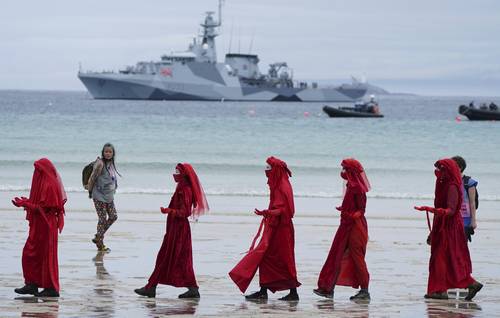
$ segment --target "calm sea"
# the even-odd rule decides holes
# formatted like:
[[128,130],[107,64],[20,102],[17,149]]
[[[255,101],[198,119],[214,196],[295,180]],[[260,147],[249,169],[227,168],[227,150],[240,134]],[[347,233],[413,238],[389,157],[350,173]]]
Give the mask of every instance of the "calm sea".
[[433,164],[437,159],[460,154],[469,162],[466,172],[478,180],[481,200],[500,201],[500,122],[471,122],[464,118],[457,120],[457,107],[472,100],[489,101],[482,98],[460,97],[384,96],[379,98],[384,119],[330,119],[322,111],[322,103],[203,102],[100,100],[93,100],[86,92],[0,91],[0,192],[16,192],[29,190],[34,160],[44,156],[51,159],[58,169],[68,192],[82,192],[81,173],[83,166],[96,158],[105,142],[113,142],[117,151],[117,167],[123,178],[119,179],[119,193],[154,194],[171,193],[174,188],[171,174],[177,162],[189,162],[195,167],[208,195],[249,197],[268,195],[264,173],[265,159],[271,155],[278,156],[287,162],[293,173],[292,183],[297,197],[340,197],[342,185],[339,175],[339,165],[342,158],[352,156],[360,160],[364,165],[372,185],[370,197],[432,199],[434,181]]

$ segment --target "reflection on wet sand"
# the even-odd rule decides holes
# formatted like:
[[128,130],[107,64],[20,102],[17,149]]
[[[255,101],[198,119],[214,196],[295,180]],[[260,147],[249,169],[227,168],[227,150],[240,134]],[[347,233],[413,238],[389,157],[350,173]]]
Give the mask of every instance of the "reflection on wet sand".
[[[88,228],[95,225],[94,215],[82,212],[73,212],[77,217],[67,224],[67,233],[77,233],[65,236],[60,245],[60,279],[63,295],[55,303],[29,296],[15,299],[14,288],[18,287],[20,275],[19,252],[14,248],[4,248],[0,265],[0,279],[5,283],[0,288],[0,317],[158,317],[184,314],[209,317],[258,317],[262,316],[325,317],[428,317],[495,317],[500,310],[498,268],[500,264],[496,258],[491,257],[491,252],[499,243],[492,239],[484,239],[477,247],[474,257],[477,262],[477,271],[482,273],[481,280],[491,282],[491,288],[485,289],[471,302],[464,302],[462,293],[459,300],[427,301],[422,298],[426,286],[428,262],[428,249],[422,251],[425,243],[421,242],[421,234],[426,228],[412,221],[404,221],[401,231],[394,234],[403,237],[404,245],[394,244],[393,234],[387,233],[387,221],[371,220],[371,235],[378,240],[369,242],[369,266],[374,278],[370,289],[373,297],[370,304],[359,304],[349,301],[353,290],[339,287],[334,300],[316,297],[312,292],[316,285],[318,270],[331,243],[331,226],[317,226],[324,221],[314,218],[298,218],[295,226],[302,239],[297,241],[297,259],[304,288],[299,289],[301,299],[298,304],[278,301],[279,295],[274,295],[266,302],[257,303],[246,301],[226,274],[239,257],[238,253],[247,243],[249,237],[241,234],[255,231],[255,225],[237,216],[229,223],[219,222],[216,214],[210,222],[198,224],[193,245],[199,283],[203,292],[201,302],[184,301],[173,296],[178,290],[162,288],[162,294],[172,294],[172,298],[160,297],[153,300],[136,297],[132,290],[147,280],[145,276],[154,263],[151,254],[158,249],[157,233],[164,232],[164,222],[156,222],[156,214],[148,215],[124,214],[114,237],[114,248],[112,253],[97,253],[88,241]],[[0,231],[0,241],[7,242],[24,239],[25,231]],[[20,216],[7,213],[3,217],[3,227],[10,229],[18,227]],[[489,235],[493,236],[500,230],[500,222],[492,223]],[[250,287],[250,289],[258,288],[258,279]]]
[[110,275],[106,269],[104,265],[104,256],[107,252],[98,251],[95,257],[92,259],[96,268],[96,276],[98,280],[106,280],[110,278]]
[[360,301],[347,303],[343,302],[336,307],[334,305],[334,299],[320,299],[315,302],[315,307],[323,314],[334,314],[334,309],[337,314],[349,315],[347,316],[352,317],[365,318],[369,317],[369,301],[365,301],[361,302]]
[[28,305],[21,311],[21,317],[46,318],[57,318],[59,309],[59,303],[57,298],[42,298],[31,296],[24,296],[20,297],[16,297],[15,300],[19,300]]
[[357,302],[352,301],[348,303],[344,302],[339,303],[337,307],[335,307],[335,303],[333,299],[321,299],[316,301],[314,305],[320,312],[326,314],[326,313],[333,314],[334,309],[338,313],[349,313],[349,317],[357,317],[362,318],[369,317],[369,307],[370,301],[355,301]]
[[469,318],[475,317],[482,310],[481,307],[474,302],[470,301],[451,299],[453,300],[438,300],[426,301],[427,311],[427,316],[430,318],[446,317]]
[[164,300],[153,298],[151,299],[146,299],[143,304],[148,310],[151,317],[165,316],[176,315],[195,315],[197,307],[199,303],[199,299],[186,299]]
[[280,314],[287,313],[296,312],[298,307],[299,301],[286,301],[263,299],[258,300],[246,300],[241,302],[235,309],[234,314],[239,314],[243,313],[248,314],[252,316],[259,314],[264,314],[275,313]]
[[266,307],[263,308],[265,308],[274,311],[284,311],[293,312],[297,311],[297,306],[299,302],[300,301],[274,301]]
[[106,269],[104,265],[104,257],[107,253],[99,251],[93,259],[94,264],[96,269],[96,280],[94,280],[94,292],[98,298],[99,302],[92,305],[89,309],[97,314],[101,317],[113,317],[115,313],[115,298],[114,296],[115,282],[113,278]]
[[315,305],[318,310],[322,311],[329,312],[334,310],[334,303],[333,299],[321,299],[317,301],[316,301]]

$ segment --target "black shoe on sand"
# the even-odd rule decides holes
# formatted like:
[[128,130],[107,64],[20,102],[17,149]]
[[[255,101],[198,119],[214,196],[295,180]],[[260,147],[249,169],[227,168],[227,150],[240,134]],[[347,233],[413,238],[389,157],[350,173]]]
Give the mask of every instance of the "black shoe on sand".
[[146,289],[146,287],[141,287],[143,288],[136,289],[133,291],[139,295],[144,296],[151,298],[155,298],[156,294],[156,288],[152,288]]
[[353,296],[350,297],[350,300],[354,301],[361,300],[371,300],[369,292],[367,290],[361,289],[358,293]]
[[476,281],[468,287],[468,294],[465,298],[465,300],[469,301],[473,299],[478,292],[483,288],[483,284],[480,283]]
[[263,292],[264,291],[258,291],[246,296],[245,297],[246,300],[267,300],[268,298],[268,296],[267,291]]
[[40,293],[36,293],[35,296],[38,297],[58,297],[60,296],[59,292],[58,292],[53,288],[44,288]]
[[19,294],[29,294],[34,295],[38,293],[38,289],[37,285],[33,284],[26,284],[26,285],[20,288],[18,288],[14,289],[15,292]]
[[187,289],[189,290],[184,293],[179,295],[178,298],[183,299],[199,299],[200,297],[199,291],[198,287],[190,287]]
[[333,290],[329,292],[318,288],[313,290],[313,293],[319,296],[331,299],[333,299],[334,295],[334,291]]
[[290,292],[289,294],[283,297],[278,299],[278,300],[285,301],[298,301],[299,299],[299,294],[298,296],[297,292]]
[[440,292],[442,293],[437,292],[436,293],[428,294],[424,295],[424,298],[429,299],[442,299],[446,300],[448,299],[448,295],[447,292]]

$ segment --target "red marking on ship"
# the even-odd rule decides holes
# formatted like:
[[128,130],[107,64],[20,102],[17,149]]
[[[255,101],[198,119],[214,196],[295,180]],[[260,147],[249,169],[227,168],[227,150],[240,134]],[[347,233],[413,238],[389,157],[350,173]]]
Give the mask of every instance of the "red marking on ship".
[[173,76],[172,69],[170,68],[162,68],[160,73],[162,74],[160,75],[172,77]]

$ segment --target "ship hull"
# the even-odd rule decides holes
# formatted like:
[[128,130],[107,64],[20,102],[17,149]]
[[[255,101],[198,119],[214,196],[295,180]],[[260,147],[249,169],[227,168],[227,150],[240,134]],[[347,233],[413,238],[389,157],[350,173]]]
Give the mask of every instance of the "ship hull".
[[383,118],[384,116],[385,115],[358,111],[344,109],[340,108],[336,108],[325,105],[322,110],[330,117],[335,118]]
[[500,119],[500,111],[495,110],[471,108],[464,105],[459,106],[459,113],[465,116],[470,120],[488,121],[499,121]]
[[366,92],[366,87],[359,85],[349,87],[325,88],[287,88],[244,86],[239,80],[235,80],[221,78],[217,81],[209,80],[194,82],[177,82],[171,79],[166,79],[160,76],[150,75],[136,75],[112,73],[80,73],[77,75],[94,99],[121,99],[144,100],[202,100],[211,101],[215,100],[236,101],[284,101],[307,102],[352,102],[364,96]]

